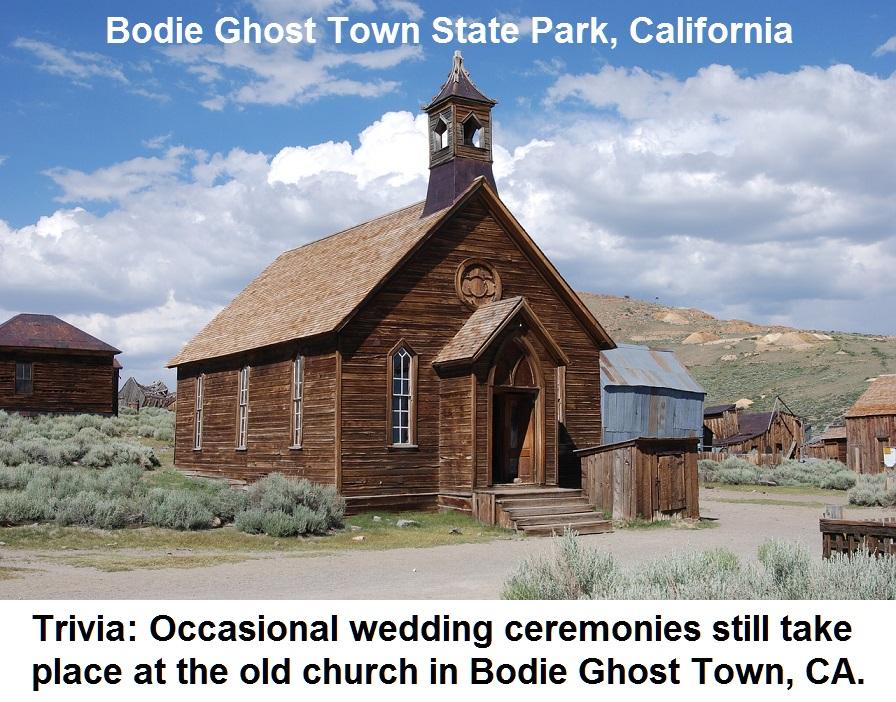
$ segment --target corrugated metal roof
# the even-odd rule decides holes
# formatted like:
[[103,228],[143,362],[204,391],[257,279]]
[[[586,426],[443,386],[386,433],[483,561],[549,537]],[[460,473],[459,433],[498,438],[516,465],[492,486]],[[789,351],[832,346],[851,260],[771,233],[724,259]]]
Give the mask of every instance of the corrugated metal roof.
[[601,355],[601,378],[602,386],[624,386],[666,388],[705,395],[705,391],[693,378],[672,351],[653,349],[645,346],[628,344],[618,344],[616,349],[603,351]]
[[709,406],[704,407],[704,416],[709,416],[718,415],[723,413],[727,411],[732,411],[736,409],[736,403],[729,403],[727,404]]

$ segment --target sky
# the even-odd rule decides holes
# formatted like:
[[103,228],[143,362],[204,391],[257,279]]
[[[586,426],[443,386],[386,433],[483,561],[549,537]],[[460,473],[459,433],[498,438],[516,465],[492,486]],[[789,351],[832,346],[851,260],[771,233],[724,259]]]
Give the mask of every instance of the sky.
[[[410,0],[275,0],[48,2],[4,2],[0,45],[0,319],[20,312],[53,313],[123,350],[124,378],[174,380],[164,363],[280,252],[424,198],[427,179],[427,139],[420,109],[445,81],[454,49],[460,49],[474,82],[499,103],[494,112],[495,170],[500,195],[574,288],[700,308],[718,316],[817,329],[896,335],[896,6],[891,2],[523,2],[417,2]],[[517,44],[434,43],[429,23],[439,15],[518,22],[525,29],[534,15],[562,21],[605,20],[618,45],[565,44],[524,34]],[[784,20],[794,28],[792,45],[636,44],[629,36],[629,22],[642,15],[660,23],[682,15],[720,22]],[[214,24],[222,16],[248,17],[262,23],[319,19],[318,43],[290,45],[221,44],[213,38]],[[106,17],[121,15],[133,23],[177,16],[203,24],[206,39],[199,45],[107,44]],[[420,22],[422,42],[416,45],[336,44],[324,18],[347,15],[354,22]]]

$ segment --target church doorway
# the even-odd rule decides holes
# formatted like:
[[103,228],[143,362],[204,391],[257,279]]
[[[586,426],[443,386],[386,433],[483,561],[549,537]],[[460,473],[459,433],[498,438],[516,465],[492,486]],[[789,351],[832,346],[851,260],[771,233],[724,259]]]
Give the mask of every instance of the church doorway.
[[491,485],[520,484],[536,484],[540,482],[540,463],[543,451],[539,444],[539,437],[543,436],[539,423],[539,404],[542,398],[537,367],[528,350],[520,341],[509,341],[503,346],[493,369],[491,388],[492,406],[491,447]]

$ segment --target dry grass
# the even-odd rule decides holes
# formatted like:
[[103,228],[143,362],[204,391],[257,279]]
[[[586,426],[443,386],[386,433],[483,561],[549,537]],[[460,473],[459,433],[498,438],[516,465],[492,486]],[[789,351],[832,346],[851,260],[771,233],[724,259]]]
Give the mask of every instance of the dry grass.
[[105,572],[121,572],[139,570],[183,569],[210,567],[225,564],[242,562],[251,558],[250,556],[241,556],[222,554],[166,554],[159,555],[97,554],[63,556],[55,557],[59,562],[75,567],[91,568]]

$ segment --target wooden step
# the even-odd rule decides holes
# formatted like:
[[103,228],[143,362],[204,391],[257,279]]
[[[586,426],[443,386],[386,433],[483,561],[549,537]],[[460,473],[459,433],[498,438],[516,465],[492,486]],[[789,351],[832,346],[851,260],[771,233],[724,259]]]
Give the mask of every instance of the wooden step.
[[589,523],[566,525],[549,524],[547,525],[532,525],[520,527],[520,531],[529,536],[558,536],[564,533],[566,526],[569,526],[576,534],[581,535],[607,533],[613,531],[612,522],[600,518]]
[[581,501],[559,502],[555,504],[530,507],[507,507],[502,505],[503,510],[514,520],[519,518],[532,516],[577,513],[592,511],[591,506],[584,500]]
[[540,497],[514,498],[499,498],[495,503],[506,509],[510,509],[520,507],[531,507],[548,506],[569,501],[583,502],[588,504],[584,497],[579,495],[575,496],[553,497],[544,498]]
[[602,517],[593,511],[582,511],[552,515],[539,515],[517,518],[512,519],[516,527],[520,528],[531,525],[568,524],[585,523],[598,520],[602,520]]

